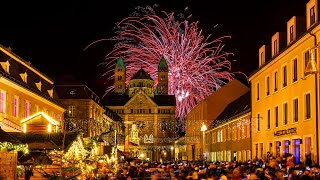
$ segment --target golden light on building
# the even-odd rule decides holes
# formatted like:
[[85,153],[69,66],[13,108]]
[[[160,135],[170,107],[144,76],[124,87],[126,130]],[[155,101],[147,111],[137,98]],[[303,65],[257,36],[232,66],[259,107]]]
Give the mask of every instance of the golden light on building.
[[20,123],[24,123],[40,115],[41,115],[47,119],[51,124],[55,125],[59,125],[60,123],[54,119],[50,117],[50,116],[43,112],[38,112],[20,121]]
[[23,132],[26,133],[27,131],[27,125],[25,124],[23,124]]
[[50,124],[48,124],[48,133],[51,133],[52,131],[52,125]]

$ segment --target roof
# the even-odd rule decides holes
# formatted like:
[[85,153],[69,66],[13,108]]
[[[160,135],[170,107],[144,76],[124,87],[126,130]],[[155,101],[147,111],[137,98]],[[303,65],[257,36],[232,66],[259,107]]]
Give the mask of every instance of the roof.
[[122,123],[123,120],[119,115],[111,110],[107,107],[105,107],[105,111],[106,109],[105,113],[108,117],[115,121],[121,121]]
[[13,82],[24,88],[28,89],[29,91],[34,93],[48,100],[61,107],[63,107],[63,106],[60,101],[55,100],[57,99],[52,98],[48,95],[41,91],[35,88],[29,86],[28,84],[21,81],[17,79],[11,75],[1,70],[0,71],[0,76],[4,78],[8,79],[8,80]]
[[[29,149],[38,150],[49,149],[53,149],[62,148],[62,142],[63,136],[64,136],[62,132],[60,133],[53,133],[48,136],[48,133],[29,133],[13,132],[8,133],[13,137],[23,142],[27,143],[29,147]],[[80,135],[79,132],[68,132],[70,133],[66,133],[64,147],[64,149],[67,149],[70,144]]]
[[4,131],[4,130],[1,129],[1,126],[0,128],[0,142],[9,142],[15,144],[22,144],[22,142],[18,140],[18,139]]
[[26,118],[21,120],[20,123],[22,123],[29,124],[30,122],[35,123],[39,123],[44,124],[42,123],[49,122],[49,123],[54,125],[58,125],[61,123],[50,117],[50,116],[43,112],[38,112],[34,114],[30,116],[29,116]]
[[104,98],[104,104],[107,106],[124,106],[130,99],[128,95],[124,94],[120,94],[112,93],[114,94],[106,95]]
[[251,93],[250,91],[248,92],[237,99],[230,103],[218,117],[214,120],[210,126],[212,128],[214,128],[220,125],[230,121],[246,113],[250,112],[251,108]]
[[150,98],[153,99],[156,104],[160,106],[176,106],[176,100],[175,95],[155,95],[154,98]]
[[250,91],[250,88],[236,79],[233,79],[223,86],[216,91],[214,92],[205,99],[199,103],[188,113],[187,118],[188,119],[190,114],[191,116],[200,109],[203,108],[207,109],[206,119],[211,120],[213,120],[217,118],[229,104],[240,97],[246,93]]
[[[105,96],[105,101],[104,99],[105,106],[124,106],[130,99],[128,95],[124,94],[113,94]],[[175,95],[156,95],[152,98],[151,96],[150,99],[151,99],[159,106],[176,106],[176,102]]]
[[158,70],[168,71],[168,66],[166,61],[164,57],[162,57],[160,61],[158,66]]
[[115,68],[116,70],[120,65],[125,71],[126,68],[123,60],[121,56],[120,56],[117,61]]
[[97,103],[99,104],[100,103],[100,99],[98,95],[97,95],[87,86],[83,84],[75,84],[71,85],[57,84],[59,85],[55,85],[54,89],[55,89],[57,94],[60,99],[91,99]]
[[131,79],[131,80],[136,79],[146,79],[153,80],[150,75],[150,74],[146,72],[142,67],[140,70],[136,72],[136,73]]
[[319,24],[320,26],[320,21],[318,21],[307,30],[299,35],[297,35],[296,39],[288,45],[285,47],[279,50],[279,52],[274,56],[269,59],[266,59],[265,63],[262,65],[257,69],[253,71],[249,74],[248,79],[250,79],[257,73],[266,66],[272,62],[276,59],[283,53],[287,50],[292,46],[293,46],[301,39],[306,35],[309,33],[311,33]]
[[13,52],[12,53],[11,47],[6,48],[6,47],[0,44],[0,49],[3,53],[7,54],[7,56],[13,57],[17,60],[20,60],[27,68],[32,70],[35,71],[36,71],[41,74],[41,76],[45,77],[46,78],[50,81],[54,81],[46,75],[42,73],[42,72],[32,65],[30,61],[28,62]]

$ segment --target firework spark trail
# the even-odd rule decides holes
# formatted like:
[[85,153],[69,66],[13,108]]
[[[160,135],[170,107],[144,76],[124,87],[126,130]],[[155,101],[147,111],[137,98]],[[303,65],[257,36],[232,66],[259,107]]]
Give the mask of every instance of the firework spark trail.
[[[142,67],[148,72],[155,81],[155,87],[157,84],[157,77],[158,63],[163,56],[166,60],[169,68],[169,94],[175,94],[177,107],[176,112],[176,118],[183,119],[190,110],[196,106],[199,102],[207,97],[223,85],[234,78],[234,73],[231,72],[231,61],[227,60],[232,53],[222,51],[223,47],[223,40],[230,36],[223,36],[213,40],[209,41],[210,35],[206,38],[202,35],[202,31],[198,29],[198,22],[189,23],[188,21],[178,22],[174,20],[174,13],[167,14],[163,12],[165,17],[162,18],[154,14],[149,14],[142,17],[130,17],[126,18],[119,23],[120,31],[113,37],[107,40],[117,41],[118,43],[110,53],[106,55],[105,60],[106,74],[112,74],[114,65],[121,55],[127,67],[126,71],[128,80]],[[112,88],[107,88],[106,94],[112,91]],[[95,43],[100,41],[100,40],[88,45],[90,46]]]

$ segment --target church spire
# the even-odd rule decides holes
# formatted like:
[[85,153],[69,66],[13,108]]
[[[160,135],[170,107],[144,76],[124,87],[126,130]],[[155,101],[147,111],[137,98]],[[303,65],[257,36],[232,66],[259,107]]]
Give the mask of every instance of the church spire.
[[120,56],[117,61],[114,72],[114,88],[115,93],[119,93],[124,94],[126,89],[125,83],[126,81],[126,68],[123,60],[121,56]]
[[159,94],[168,94],[168,66],[166,61],[164,57],[163,56],[160,60],[158,67],[158,83],[156,92]]

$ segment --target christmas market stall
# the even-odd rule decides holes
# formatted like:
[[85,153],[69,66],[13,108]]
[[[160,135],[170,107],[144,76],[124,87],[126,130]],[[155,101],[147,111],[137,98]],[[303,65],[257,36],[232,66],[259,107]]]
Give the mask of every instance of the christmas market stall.
[[28,152],[28,146],[24,144],[20,141],[7,133],[0,128],[0,179],[3,180],[16,180],[19,175],[17,167],[18,163],[18,152],[20,152],[23,154],[27,154]]

